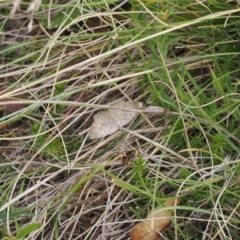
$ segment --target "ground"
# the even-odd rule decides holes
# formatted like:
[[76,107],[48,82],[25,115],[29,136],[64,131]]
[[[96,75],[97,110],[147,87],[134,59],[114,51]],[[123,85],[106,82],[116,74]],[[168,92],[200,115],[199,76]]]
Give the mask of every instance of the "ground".
[[[178,240],[239,239],[239,216],[240,194],[239,179],[240,133],[239,34],[239,1],[159,1],[136,0],[128,1],[27,1],[1,1],[0,96],[0,239],[48,239],[115,240],[130,239],[130,231],[138,223],[145,220],[149,212],[160,206],[165,214],[171,209],[170,225],[160,232],[161,239]],[[97,118],[97,114],[104,116],[100,124],[105,130],[112,125],[117,130],[98,138],[88,137],[89,130]],[[162,206],[171,199],[179,199],[179,205]],[[119,102],[130,102],[131,109],[119,107]],[[118,124],[129,114],[133,117],[122,126]]]

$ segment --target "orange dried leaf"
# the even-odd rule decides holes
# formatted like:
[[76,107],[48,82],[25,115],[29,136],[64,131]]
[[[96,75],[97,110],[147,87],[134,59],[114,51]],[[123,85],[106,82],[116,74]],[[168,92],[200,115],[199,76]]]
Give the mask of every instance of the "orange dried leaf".
[[152,229],[151,228],[149,224],[145,222],[142,222],[133,227],[130,233],[131,240],[159,240],[160,238],[158,232],[156,230]]
[[175,206],[179,204],[180,203],[180,199],[173,199],[165,202],[163,205],[156,208],[149,212],[145,221],[136,225],[130,232],[130,234],[131,240],[160,240],[160,237],[159,232],[162,232],[166,227],[170,225],[171,221],[171,217],[173,213],[173,210],[160,210],[164,207]]
[[5,128],[8,124],[1,124],[0,126],[0,130]]

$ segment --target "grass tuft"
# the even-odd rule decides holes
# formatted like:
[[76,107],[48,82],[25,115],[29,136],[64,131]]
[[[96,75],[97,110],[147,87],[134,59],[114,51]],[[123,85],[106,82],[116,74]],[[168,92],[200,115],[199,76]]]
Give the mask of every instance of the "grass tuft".
[[[238,239],[240,222],[239,215],[240,129],[239,40],[239,1],[178,1],[148,1],[144,0],[114,1],[28,1],[1,1],[0,89],[0,239],[119,239],[128,239],[131,228],[139,221],[145,219],[149,211],[171,198],[179,196],[182,200],[170,225],[163,234],[164,239],[190,240],[195,239]],[[91,140],[86,136],[95,114],[120,99],[144,102],[144,106],[136,119],[115,133],[102,139]],[[16,96],[24,96],[21,100]]]

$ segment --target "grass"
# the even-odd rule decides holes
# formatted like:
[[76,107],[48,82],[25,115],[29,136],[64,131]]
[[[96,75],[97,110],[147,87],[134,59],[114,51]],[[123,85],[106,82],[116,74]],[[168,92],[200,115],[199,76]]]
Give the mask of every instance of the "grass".
[[[0,86],[8,90],[0,95],[2,105],[17,104],[16,95],[25,95],[26,107],[11,112],[1,111],[0,124],[0,239],[129,239],[129,232],[134,225],[146,217],[147,213],[170,198],[178,197],[182,199],[170,226],[165,231],[162,238],[183,240],[200,239],[239,239],[239,204],[240,194],[239,179],[240,133],[239,36],[239,6],[237,1],[157,1],[133,0],[119,8],[117,2],[100,0],[63,3],[43,1],[38,7],[33,4],[34,11],[26,12],[30,5],[28,1],[15,1],[20,4],[16,11],[9,1],[1,1],[1,45]],[[87,133],[98,110],[107,109],[109,104],[119,99],[136,100],[144,103],[143,110],[137,119],[119,131],[102,139],[93,140],[87,139]]]

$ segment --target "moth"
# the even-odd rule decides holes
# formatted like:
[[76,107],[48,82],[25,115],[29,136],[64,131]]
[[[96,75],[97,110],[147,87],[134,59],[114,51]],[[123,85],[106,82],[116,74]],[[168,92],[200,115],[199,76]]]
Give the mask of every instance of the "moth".
[[88,135],[90,139],[96,139],[104,137],[112,134],[133,120],[139,113],[139,112],[133,110],[138,110],[143,106],[143,102],[127,101],[121,100],[116,103],[110,106],[114,107],[107,110],[98,112],[94,117],[94,121],[92,125],[89,130]]

